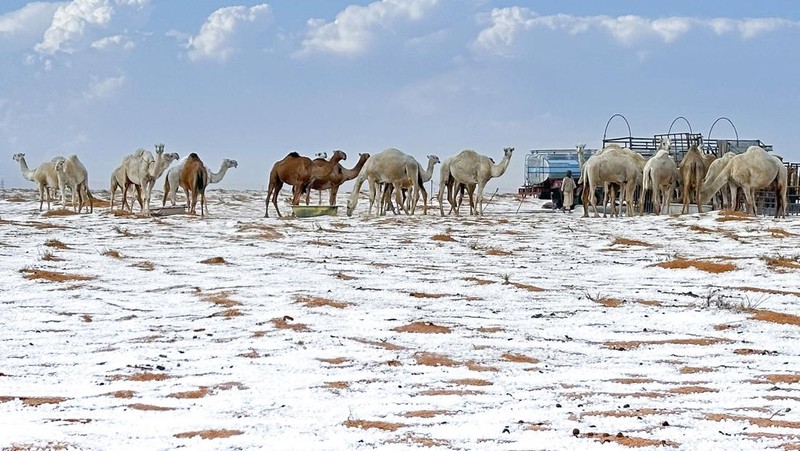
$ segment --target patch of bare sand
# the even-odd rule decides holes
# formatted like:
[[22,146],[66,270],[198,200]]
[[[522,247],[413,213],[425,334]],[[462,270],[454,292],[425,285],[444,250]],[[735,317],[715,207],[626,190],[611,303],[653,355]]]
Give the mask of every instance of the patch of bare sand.
[[486,386],[493,385],[493,382],[484,379],[470,378],[465,378],[463,379],[456,379],[447,382],[455,385],[470,386]]
[[732,271],[736,269],[735,265],[731,263],[719,263],[707,261],[678,258],[673,260],[658,263],[650,266],[655,266],[667,269],[684,269],[693,267],[699,270],[711,273],[719,273]]
[[431,418],[436,416],[447,415],[452,415],[452,411],[442,410],[418,410],[406,412],[401,415],[407,418]]
[[341,301],[337,301],[325,298],[313,296],[301,295],[295,295],[294,297],[295,303],[299,303],[309,308],[324,307],[331,307],[339,309],[343,309],[353,304]]
[[447,334],[451,333],[451,329],[449,327],[436,325],[429,322],[425,323],[421,322],[414,322],[407,325],[396,327],[390,330],[397,332],[414,333],[439,334]]
[[522,354],[510,353],[505,353],[501,356],[504,360],[517,363],[528,363],[533,364],[540,363],[540,360],[536,358],[527,356]]
[[185,391],[172,393],[166,396],[173,398],[182,399],[197,399],[205,397],[208,395],[213,393],[209,387],[202,386],[195,390]]
[[510,283],[510,284],[520,289],[523,289],[532,292],[539,292],[544,291],[544,289],[536,286],[521,283],[511,282]]
[[610,308],[617,308],[621,306],[625,302],[622,300],[610,298],[602,298],[600,299],[592,299],[592,301],[605,307]]
[[218,257],[214,257],[202,260],[198,263],[205,264],[223,264],[227,263],[225,259],[222,257],[216,256]]
[[176,408],[172,407],[156,406],[156,405],[137,403],[129,404],[128,407],[135,410],[146,411],[168,411],[177,410]]
[[635,349],[641,346],[648,345],[663,345],[667,344],[707,346],[725,343],[729,343],[730,340],[719,338],[694,338],[690,339],[651,340],[631,341],[609,341],[604,343],[604,347],[616,350],[628,350]]
[[615,237],[611,245],[633,246],[648,247],[654,247],[652,244],[639,240],[620,237]]
[[0,396],[0,403],[7,402],[15,400],[19,400],[23,405],[34,407],[46,404],[58,404],[67,400],[69,398],[59,397],[30,397],[24,396],[20,397],[16,396]]
[[86,281],[95,279],[94,277],[51,271],[25,268],[20,271],[25,279],[34,280],[42,280],[52,282]]
[[190,438],[199,437],[202,439],[212,439],[227,438],[238,435],[242,435],[244,432],[238,430],[218,429],[207,429],[209,430],[193,431],[174,434],[174,437],[179,438]]
[[624,446],[633,448],[654,447],[669,447],[676,448],[680,446],[678,443],[670,441],[644,438],[641,437],[627,436],[622,433],[621,432],[613,435],[608,433],[600,433],[588,432],[590,433],[580,434],[580,437],[587,438],[591,438],[602,444],[609,443],[615,443]]
[[450,295],[445,294],[440,294],[442,293],[436,294],[413,291],[409,293],[410,296],[416,298],[440,298],[448,296]]
[[340,365],[345,363],[349,361],[350,359],[343,357],[337,357],[335,358],[318,358],[317,360],[333,365]]
[[350,338],[353,340],[360,343],[371,345],[382,348],[388,350],[402,350],[407,349],[403,346],[397,345],[387,341],[383,340],[377,341],[379,340],[371,340],[363,338]]
[[377,429],[387,431],[391,431],[393,432],[408,425],[401,423],[394,423],[382,421],[354,420],[347,420],[342,424],[346,427],[350,428],[373,429]]
[[741,290],[739,291],[754,292],[782,295],[792,295],[800,297],[800,291],[791,291],[761,288],[744,286],[745,287],[733,287],[736,289]]
[[280,318],[274,318],[270,320],[274,327],[278,329],[284,329],[291,330],[297,332],[307,332],[311,330],[307,325],[300,323],[291,323],[288,321],[293,321],[293,318],[289,316],[285,316]]
[[418,365],[431,366],[444,366],[451,367],[460,366],[461,363],[447,356],[440,354],[424,352],[417,352],[413,357]]
[[775,427],[791,429],[800,429],[800,422],[794,421],[789,421],[767,418],[769,417],[755,417],[740,415],[736,415],[724,413],[706,413],[706,419],[713,421],[724,421],[726,420],[747,422],[753,425],[764,427]]
[[140,382],[159,381],[163,381],[172,377],[168,374],[164,373],[159,373],[144,372],[128,375],[120,375],[122,374],[111,375],[106,378],[113,381],[122,380]]
[[479,364],[473,360],[468,360],[470,361],[465,362],[465,366],[471,371],[478,372],[497,372],[500,370],[496,367]]
[[800,326],[800,316],[760,309],[750,309],[746,311],[751,314],[751,319],[787,325]]

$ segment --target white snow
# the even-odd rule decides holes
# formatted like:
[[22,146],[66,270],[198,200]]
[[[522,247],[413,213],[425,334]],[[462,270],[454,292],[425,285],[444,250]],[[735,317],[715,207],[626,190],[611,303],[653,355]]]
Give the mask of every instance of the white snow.
[[[182,215],[152,218],[113,215],[96,206],[94,215],[41,215],[33,190],[5,190],[0,196],[0,343],[0,447],[103,449],[374,449],[629,449],[618,433],[655,448],[660,442],[682,449],[778,449],[800,442],[800,390],[799,325],[755,319],[766,312],[800,315],[800,220],[732,217],[716,213],[606,219],[542,210],[540,201],[499,194],[487,205],[485,217],[439,217],[438,205],[426,215],[366,217],[367,202],[361,201],[355,215],[301,219],[264,218],[264,192],[210,190],[210,215],[204,219]],[[695,268],[671,269],[654,265],[679,259],[734,265],[731,271],[714,273]],[[64,282],[25,278],[34,269],[91,278]],[[413,333],[402,328],[416,323],[440,326],[443,333]],[[236,434],[220,438],[183,437],[202,430]],[[221,256],[223,264],[200,263]],[[291,212],[282,193],[282,213]],[[785,266],[768,265],[780,257]]]

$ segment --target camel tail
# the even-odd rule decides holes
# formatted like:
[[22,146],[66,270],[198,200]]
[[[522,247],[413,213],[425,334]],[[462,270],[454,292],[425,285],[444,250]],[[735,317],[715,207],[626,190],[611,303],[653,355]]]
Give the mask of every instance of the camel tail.
[[643,184],[642,189],[643,193],[650,189],[651,176],[651,172],[652,168],[648,165],[644,170],[643,177]]
[[730,179],[731,169],[733,165],[729,164],[716,176],[716,178],[708,185],[701,186],[699,204],[707,204],[713,195],[719,191]]

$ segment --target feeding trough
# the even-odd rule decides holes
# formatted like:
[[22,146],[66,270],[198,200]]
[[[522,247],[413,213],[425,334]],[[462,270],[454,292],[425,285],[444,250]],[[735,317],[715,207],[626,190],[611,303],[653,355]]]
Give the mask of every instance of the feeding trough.
[[327,215],[332,216],[336,216],[338,213],[338,206],[320,205],[292,205],[292,211],[294,216],[298,218],[303,218],[321,216]]
[[174,206],[166,206],[159,208],[151,209],[151,216],[166,216],[186,213],[186,205],[176,205]]

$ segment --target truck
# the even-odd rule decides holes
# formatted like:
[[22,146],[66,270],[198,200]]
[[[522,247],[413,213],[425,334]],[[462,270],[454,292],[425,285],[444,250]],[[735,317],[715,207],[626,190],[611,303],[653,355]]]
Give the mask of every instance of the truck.
[[[534,149],[529,151],[525,158],[524,171],[524,184],[517,190],[521,196],[532,196],[542,199],[551,199],[556,203],[560,203],[560,191],[562,181],[567,171],[571,171],[573,179],[577,182],[580,176],[580,170],[581,166],[576,148],[570,149]],[[589,158],[597,149],[584,149],[585,158]]]

